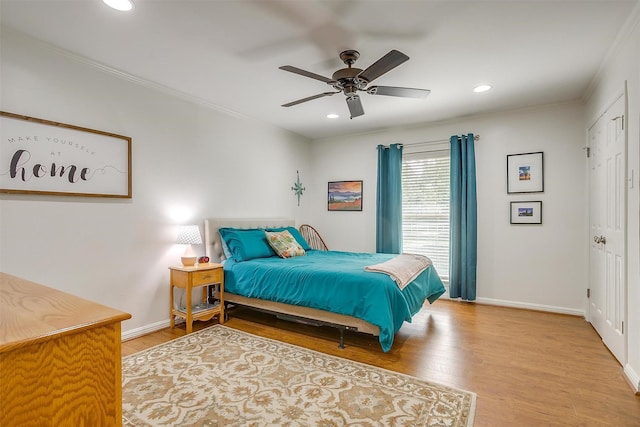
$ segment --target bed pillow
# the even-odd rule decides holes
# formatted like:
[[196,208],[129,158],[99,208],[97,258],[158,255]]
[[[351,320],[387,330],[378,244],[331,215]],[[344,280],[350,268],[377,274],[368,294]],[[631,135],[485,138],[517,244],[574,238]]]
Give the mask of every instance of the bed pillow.
[[311,249],[311,248],[306,240],[299,231],[299,230],[294,227],[281,227],[279,228],[267,228],[266,231],[273,232],[289,231],[289,232],[295,239],[300,246],[306,251]]
[[288,258],[305,255],[305,251],[288,230],[276,232],[265,231],[266,239],[268,243],[279,256],[283,258]]
[[225,241],[234,260],[239,262],[246,261],[257,258],[263,258],[275,256],[276,254],[267,242],[264,229],[248,229],[220,228],[219,232],[223,240]]
[[223,238],[221,234],[220,237],[221,245],[225,260],[226,259],[230,258],[233,256],[224,238]]

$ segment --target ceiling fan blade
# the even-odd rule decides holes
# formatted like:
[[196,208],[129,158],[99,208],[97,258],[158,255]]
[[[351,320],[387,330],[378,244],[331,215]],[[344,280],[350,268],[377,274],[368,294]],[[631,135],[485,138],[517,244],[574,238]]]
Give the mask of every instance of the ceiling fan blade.
[[307,77],[322,81],[326,83],[332,83],[335,81],[328,78],[308,71],[297,68],[292,66],[287,65],[279,67],[279,69],[287,71],[301,75]]
[[350,113],[350,118],[352,119],[359,116],[364,115],[363,107],[359,96],[357,95],[347,96],[346,100]]
[[294,101],[282,105],[282,107],[288,107],[296,105],[305,102],[323,97],[328,96],[334,95],[336,93],[341,93],[339,92],[326,92],[324,93],[323,93],[312,96]]
[[367,93],[375,95],[381,95],[401,97],[420,98],[425,98],[430,94],[431,90],[411,88],[402,87],[380,86],[372,86],[366,89]]
[[360,79],[370,82],[410,59],[408,56],[396,50],[391,50],[391,51],[378,60],[363,71],[357,76]]

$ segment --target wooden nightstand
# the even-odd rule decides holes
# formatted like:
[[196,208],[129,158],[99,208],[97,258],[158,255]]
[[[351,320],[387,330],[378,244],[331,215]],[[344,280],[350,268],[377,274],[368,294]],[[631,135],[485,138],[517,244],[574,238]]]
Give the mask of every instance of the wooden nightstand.
[[[186,323],[186,332],[191,334],[193,320],[209,320],[218,314],[220,324],[224,323],[224,273],[222,264],[212,263],[200,264],[192,267],[174,266],[169,267],[170,271],[170,324],[171,328],[175,328],[175,316],[179,316],[185,319]],[[185,299],[186,307],[174,308],[174,287],[187,289]],[[210,304],[207,300],[207,285],[218,285],[219,288],[217,293],[218,299],[214,304]],[[202,287],[202,296],[201,303],[191,306],[193,288]]]

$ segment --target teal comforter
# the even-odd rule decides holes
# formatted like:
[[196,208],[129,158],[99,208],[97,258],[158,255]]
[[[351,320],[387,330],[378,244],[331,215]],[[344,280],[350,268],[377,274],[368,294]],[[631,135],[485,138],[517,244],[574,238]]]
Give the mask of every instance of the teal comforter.
[[384,352],[389,351],[393,343],[394,336],[405,321],[410,322],[413,315],[421,309],[426,298],[431,304],[444,293],[445,289],[434,267],[429,267],[401,291],[395,282],[387,274],[364,271],[365,266],[381,263],[396,256],[389,254],[378,254],[309,250],[305,256],[283,259],[278,257],[260,258],[239,262],[230,259],[225,262],[225,291],[242,296],[314,308],[360,318],[380,328],[379,341]]

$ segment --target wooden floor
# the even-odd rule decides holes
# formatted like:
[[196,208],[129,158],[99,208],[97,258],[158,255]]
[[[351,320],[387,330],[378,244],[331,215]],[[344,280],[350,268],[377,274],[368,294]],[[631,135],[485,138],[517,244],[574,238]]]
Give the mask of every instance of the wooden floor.
[[[414,319],[413,324],[405,323],[396,336],[392,349],[387,353],[382,352],[376,338],[359,333],[346,333],[345,349],[337,348],[338,333],[335,329],[302,325],[276,319],[272,316],[239,308],[232,309],[226,326],[350,359],[475,392],[478,396],[474,426],[640,426],[640,399],[625,381],[621,366],[607,350],[590,324],[578,317],[468,303],[441,300],[430,306],[426,306]],[[124,356],[184,335],[183,324],[173,330],[167,329],[123,343]],[[211,322],[195,322],[195,330],[217,323],[216,319]]]

